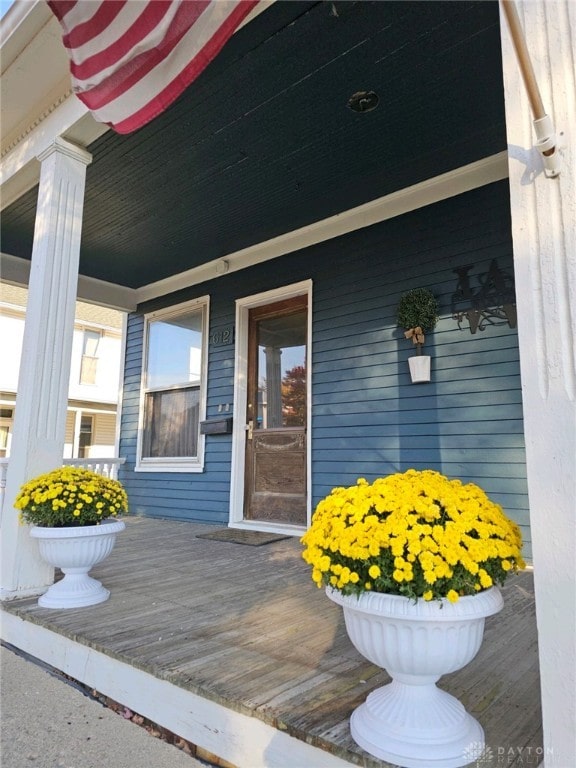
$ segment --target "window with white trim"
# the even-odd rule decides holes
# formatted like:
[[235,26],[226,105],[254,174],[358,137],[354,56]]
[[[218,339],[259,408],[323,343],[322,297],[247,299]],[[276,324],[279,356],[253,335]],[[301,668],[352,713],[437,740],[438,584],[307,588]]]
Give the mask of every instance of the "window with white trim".
[[169,471],[201,471],[203,457],[203,439],[200,435],[200,421],[204,418],[205,398],[208,301],[203,299],[149,315],[145,319],[142,419],[138,469]]
[[13,420],[14,412],[13,408],[1,407],[0,410],[0,458],[7,458],[10,454],[11,441],[13,425]]
[[102,335],[100,331],[84,330],[83,335],[83,347],[81,363],[80,378],[80,384],[92,385],[96,384],[97,368],[99,353],[99,348]]

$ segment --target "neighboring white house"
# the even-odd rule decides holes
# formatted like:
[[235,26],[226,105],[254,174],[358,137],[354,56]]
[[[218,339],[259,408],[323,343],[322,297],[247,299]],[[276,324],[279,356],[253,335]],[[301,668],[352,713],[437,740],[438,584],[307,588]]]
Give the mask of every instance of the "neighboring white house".
[[[121,363],[123,313],[110,309],[77,301],[74,329],[64,452],[63,458],[102,458],[115,456],[116,431]],[[28,295],[27,289],[2,282],[0,286],[0,336],[2,343],[0,374],[0,458],[9,458]]]

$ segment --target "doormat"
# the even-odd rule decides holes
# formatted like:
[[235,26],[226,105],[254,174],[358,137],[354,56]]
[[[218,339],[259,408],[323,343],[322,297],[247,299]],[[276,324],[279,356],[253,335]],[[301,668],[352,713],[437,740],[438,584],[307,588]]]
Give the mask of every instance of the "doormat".
[[225,528],[202,534],[197,534],[196,537],[206,539],[247,545],[252,546],[260,546],[285,539],[291,538],[285,535],[260,531],[255,531],[229,528]]

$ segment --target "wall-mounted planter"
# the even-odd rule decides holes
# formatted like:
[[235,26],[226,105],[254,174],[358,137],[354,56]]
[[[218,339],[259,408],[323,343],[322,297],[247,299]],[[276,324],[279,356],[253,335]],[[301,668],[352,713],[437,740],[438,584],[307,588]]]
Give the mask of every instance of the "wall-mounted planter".
[[408,358],[412,383],[420,383],[429,382],[431,378],[430,369],[431,357],[427,355],[418,355]]
[[[405,329],[404,337],[410,339],[420,353],[425,340],[425,333],[434,329],[438,319],[438,302],[430,290],[426,288],[415,288],[402,295],[398,304],[397,317],[398,325]],[[419,354],[409,358],[409,363],[412,383],[430,382],[430,356]]]

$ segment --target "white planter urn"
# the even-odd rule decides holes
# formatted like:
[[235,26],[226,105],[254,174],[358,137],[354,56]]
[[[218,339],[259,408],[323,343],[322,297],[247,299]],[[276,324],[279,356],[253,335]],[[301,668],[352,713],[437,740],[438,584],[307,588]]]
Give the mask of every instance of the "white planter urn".
[[31,528],[30,535],[38,541],[40,555],[47,563],[62,570],[64,578],[52,585],[39,599],[38,604],[42,607],[60,609],[74,608],[90,606],[106,601],[111,593],[101,583],[88,575],[91,568],[108,557],[114,546],[117,534],[125,529],[125,522],[118,520],[106,520],[98,525],[88,526],[54,528],[35,526]]
[[325,589],[328,597],[343,608],[347,631],[354,646],[368,660],[386,670],[392,679],[391,683],[373,691],[364,703],[353,712],[350,723],[351,734],[356,743],[371,755],[405,768],[456,768],[468,764],[484,747],[484,732],[480,725],[455,697],[436,687],[436,683],[442,675],[456,671],[471,661],[479,650],[483,637],[485,618],[500,611],[503,606],[503,599],[497,586],[476,595],[463,597],[454,604],[445,599],[427,602],[422,599],[414,601],[402,596],[364,592],[360,597],[346,596],[330,588]]
[[412,383],[418,383],[429,382],[431,378],[430,370],[431,364],[431,357],[427,355],[416,355],[408,358],[410,372]]

